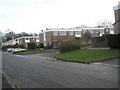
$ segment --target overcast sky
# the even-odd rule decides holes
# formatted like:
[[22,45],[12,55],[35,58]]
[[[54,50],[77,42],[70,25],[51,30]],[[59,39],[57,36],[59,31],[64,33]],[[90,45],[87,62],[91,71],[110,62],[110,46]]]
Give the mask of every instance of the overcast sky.
[[103,20],[107,20],[113,22],[114,24],[114,14],[113,7],[117,5],[119,0],[0,0],[0,31],[5,31],[6,29],[10,29],[16,33],[23,32],[23,31],[26,32],[30,33],[33,32],[37,33],[46,28],[63,28],[68,27],[66,28],[72,27],[76,27],[81,25],[94,26],[98,24],[96,23],[103,21]]

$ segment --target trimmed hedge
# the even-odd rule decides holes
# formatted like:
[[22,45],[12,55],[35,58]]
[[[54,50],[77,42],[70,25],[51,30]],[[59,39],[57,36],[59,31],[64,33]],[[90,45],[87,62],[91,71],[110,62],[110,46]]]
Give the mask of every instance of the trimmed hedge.
[[111,34],[110,35],[106,35],[108,42],[108,46],[112,49],[120,49],[120,34],[113,34],[115,35]]
[[37,48],[37,45],[33,42],[29,43],[28,44],[28,49],[32,49],[33,50]]
[[46,49],[53,49],[53,46],[52,45],[48,45],[47,44]]
[[8,45],[2,46],[2,50],[4,51],[9,48],[26,48],[24,46],[19,44],[14,44],[16,45]]
[[80,44],[77,42],[67,41],[69,42],[64,42],[60,44],[59,49],[61,53],[67,52],[75,50],[80,49]]

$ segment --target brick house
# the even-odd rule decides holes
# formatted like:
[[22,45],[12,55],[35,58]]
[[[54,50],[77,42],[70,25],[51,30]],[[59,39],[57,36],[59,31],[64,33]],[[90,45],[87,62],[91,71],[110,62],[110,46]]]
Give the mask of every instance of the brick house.
[[54,28],[52,29],[47,29],[47,30],[42,32],[38,35],[40,35],[40,42],[44,44],[46,46],[47,45],[51,45],[55,48],[58,48],[56,47],[60,44],[59,43],[66,41],[69,41],[76,37],[81,37],[82,30],[80,29],[65,28]]
[[120,1],[118,5],[118,6],[113,7],[114,12],[115,16],[115,23],[113,24],[115,29],[115,34],[120,34]]
[[114,31],[113,27],[101,28],[80,28],[76,27],[78,28],[53,28],[47,29],[44,31],[40,32],[39,36],[40,38],[40,42],[44,44],[45,46],[47,45],[51,45],[54,47],[52,48],[57,48],[60,43],[63,42],[72,40],[76,38],[77,36],[78,38],[83,36],[83,35],[86,31],[90,31],[92,35],[92,37],[98,37],[103,35],[104,34],[114,34]]

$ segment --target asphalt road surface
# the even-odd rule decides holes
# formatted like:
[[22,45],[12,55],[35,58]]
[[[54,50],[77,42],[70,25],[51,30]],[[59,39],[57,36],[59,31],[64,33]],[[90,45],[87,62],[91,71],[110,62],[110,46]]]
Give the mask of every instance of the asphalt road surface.
[[55,61],[43,59],[40,58],[35,55],[13,55],[9,53],[3,52],[2,56],[3,56],[2,60],[3,64],[3,70],[10,78],[12,80],[21,88],[118,88],[118,68],[113,67],[105,66],[90,64],[83,64],[77,63],[67,62],[56,60]]

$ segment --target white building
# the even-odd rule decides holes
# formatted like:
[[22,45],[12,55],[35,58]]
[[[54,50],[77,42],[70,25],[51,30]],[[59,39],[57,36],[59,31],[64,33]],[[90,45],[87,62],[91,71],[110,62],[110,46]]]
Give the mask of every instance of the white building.
[[25,46],[26,48],[27,46],[27,44],[31,42],[35,42],[37,46],[38,46],[40,42],[39,37],[40,36],[25,36],[21,37],[14,39],[11,40],[6,42],[3,42],[2,45],[9,45],[20,44]]

